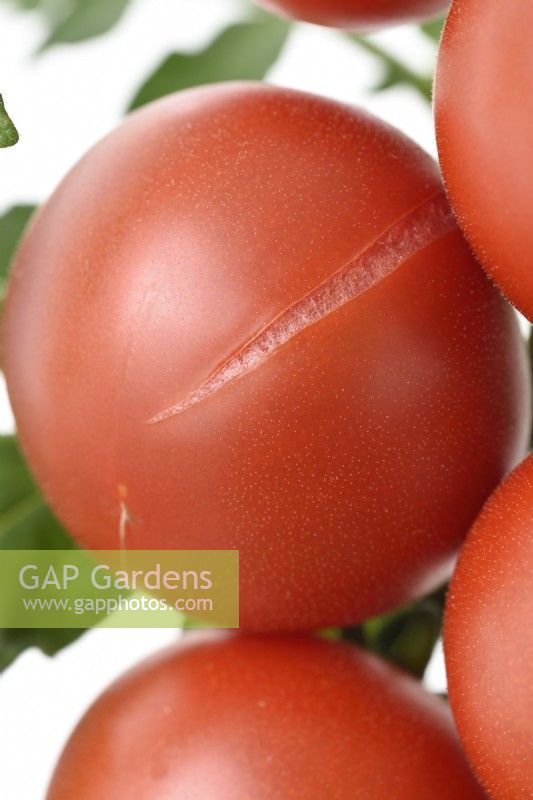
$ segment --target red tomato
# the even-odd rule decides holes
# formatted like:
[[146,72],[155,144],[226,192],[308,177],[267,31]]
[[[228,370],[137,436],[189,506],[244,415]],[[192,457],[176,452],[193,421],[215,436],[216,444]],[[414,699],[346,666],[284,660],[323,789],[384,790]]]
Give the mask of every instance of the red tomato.
[[188,800],[325,800],[482,800],[483,795],[462,754],[446,704],[425,692],[414,680],[350,646],[302,638],[257,638],[253,637],[206,643],[168,651],[130,672],[107,691],[88,712],[69,741],[53,777],[47,800],[162,800],[173,798]]
[[462,738],[472,763],[494,800],[529,800],[533,791],[533,598],[532,584],[533,568],[533,457],[529,457],[507,480],[489,500],[468,538],[451,586],[446,619],[445,641],[451,702]]
[[445,181],[459,219],[479,258],[491,276],[511,300],[524,314],[533,320],[533,271],[531,267],[531,253],[533,249],[533,193],[531,179],[533,168],[533,99],[531,88],[533,77],[533,52],[530,34],[533,23],[533,3],[518,0],[455,0],[446,27],[438,60],[435,100],[438,145]]
[[356,30],[366,30],[384,26],[423,20],[436,15],[448,7],[450,0],[257,0],[269,10],[280,12],[292,18],[335,27]]
[[357,621],[432,589],[447,576],[451,559],[487,495],[523,454],[529,428],[528,364],[512,312],[475,264],[451,216],[434,162],[400,133],[361,112],[321,98],[261,85],[221,85],[176,95],[139,112],[96,147],[73,170],[37,217],[19,253],[5,313],[5,368],[23,445],[42,487],[62,519],[80,541],[93,548],[239,549],[241,553],[241,624],[247,628],[303,629]]

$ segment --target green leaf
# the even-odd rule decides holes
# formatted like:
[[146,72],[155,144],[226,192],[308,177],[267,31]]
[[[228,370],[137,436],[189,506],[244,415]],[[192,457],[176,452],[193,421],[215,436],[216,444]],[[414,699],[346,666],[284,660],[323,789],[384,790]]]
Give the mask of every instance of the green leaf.
[[2,96],[0,94],[0,148],[6,148],[15,145],[19,140],[19,134],[6,110]]
[[348,39],[374,57],[379,61],[383,72],[383,77],[373,89],[376,93],[398,85],[407,85],[423,97],[431,105],[432,97],[433,76],[422,74],[414,70],[384,48],[364,36],[357,34],[347,33]]
[[41,0],[3,0],[4,4],[9,5],[15,5],[21,10],[33,10],[39,7]]
[[442,589],[430,596],[407,607],[367,621],[361,625],[354,628],[348,628],[340,631],[340,636],[331,630],[327,632],[328,638],[340,638],[354,642],[417,677],[422,678],[441,632],[446,590]]
[[44,629],[0,629],[0,672],[7,668],[21,653],[30,648],[37,647],[47,655],[51,656],[80,637],[86,632],[82,629]]
[[70,549],[75,547],[74,542],[57,521],[43,498],[30,473],[14,436],[0,436],[0,549]]
[[130,105],[131,110],[168,94],[187,88],[207,83],[235,80],[261,80],[279,57],[288,35],[291,26],[286,21],[275,18],[269,18],[263,21],[240,23],[227,28],[202,52],[191,54],[173,54],[167,58],[139,90]]
[[0,217],[0,310],[4,299],[9,270],[12,259],[17,246],[30,218],[35,210],[34,206],[24,205],[26,206],[16,206],[12,208]]
[[120,20],[131,0],[76,0],[71,12],[53,26],[49,36],[41,47],[41,51],[57,43],[75,43],[99,36],[107,32]]
[[41,13],[47,22],[49,27],[57,25],[59,21],[64,19],[71,13],[74,6],[79,3],[84,2],[84,0],[0,0],[0,2],[16,7],[21,11],[37,11]]
[[419,26],[425,36],[435,43],[439,44],[446,18],[442,17],[429,21]]
[[[63,529],[50,510],[35,484],[24,461],[14,436],[0,436],[0,558],[2,549],[72,549],[76,546],[71,538]],[[0,629],[0,671],[4,669],[24,650],[31,647],[37,647],[47,654],[51,655],[80,636],[84,631],[80,629]]]

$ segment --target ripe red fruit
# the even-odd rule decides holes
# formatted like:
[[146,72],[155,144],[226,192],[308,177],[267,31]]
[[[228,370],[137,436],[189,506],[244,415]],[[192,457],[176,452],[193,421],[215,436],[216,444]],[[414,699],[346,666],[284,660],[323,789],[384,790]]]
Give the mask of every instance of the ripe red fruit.
[[533,25],[533,3],[517,0],[455,0],[447,23],[439,55],[435,94],[436,121],[440,160],[448,190],[461,224],[484,267],[513,303],[529,318],[533,320],[533,271],[531,267],[531,253],[533,249],[533,194],[531,186],[533,167],[533,107],[531,96],[533,65],[530,31]]
[[258,0],[260,4],[273,11],[280,12],[292,18],[324,25],[355,30],[367,30],[384,26],[424,20],[434,16],[448,7],[450,0]]
[[138,113],[97,146],[73,170],[37,217],[18,255],[5,313],[5,368],[23,445],[42,487],[66,525],[82,543],[94,548],[240,549],[241,557],[241,624],[248,628],[306,628],[357,621],[432,589],[447,576],[450,561],[485,498],[524,452],[529,426],[528,363],[512,312],[475,264],[451,216],[434,162],[402,134],[361,112],[314,96],[260,85],[221,85],[173,96]]
[[494,800],[524,800],[531,797],[533,782],[533,611],[533,457],[529,457],[492,496],[475,524],[462,553],[449,595],[445,631],[445,643],[451,702],[462,739],[472,763]]
[[459,745],[446,704],[425,692],[414,680],[350,646],[302,638],[257,638],[253,637],[206,643],[168,651],[124,676],[101,697],[82,720],[63,753],[49,789],[48,800],[164,800],[171,798],[234,800],[257,800],[326,798],[338,800],[482,800],[483,794],[471,773]]

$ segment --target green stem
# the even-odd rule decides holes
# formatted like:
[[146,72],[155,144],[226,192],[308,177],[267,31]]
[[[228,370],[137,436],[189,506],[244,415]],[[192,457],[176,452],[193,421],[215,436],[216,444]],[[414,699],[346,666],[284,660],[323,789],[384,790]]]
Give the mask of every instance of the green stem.
[[418,678],[422,677],[428,664],[441,631],[446,589],[442,589],[432,595],[404,608],[367,621],[360,626],[334,631],[327,631],[327,637],[347,640],[377,654],[386,660],[407,671]]
[[380,91],[399,84],[407,85],[414,89],[424,100],[431,104],[432,100],[432,91],[433,81],[431,76],[418,73],[384,48],[364,36],[358,34],[348,33],[348,39],[367,52],[379,59],[385,71],[384,77],[376,87],[374,91]]

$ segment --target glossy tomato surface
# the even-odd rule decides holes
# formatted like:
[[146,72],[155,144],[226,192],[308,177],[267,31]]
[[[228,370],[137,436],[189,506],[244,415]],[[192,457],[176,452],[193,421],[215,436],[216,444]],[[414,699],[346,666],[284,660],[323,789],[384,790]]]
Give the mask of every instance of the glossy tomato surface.
[[366,30],[391,25],[427,19],[445,10],[449,4],[449,0],[257,0],[267,8],[298,20],[303,20],[323,25],[356,30]]
[[445,644],[451,703],[469,758],[494,800],[528,800],[533,794],[533,457],[529,457],[492,496],[475,524],[462,553],[449,595],[445,632]]
[[529,426],[529,378],[524,350],[513,314],[473,260],[450,214],[434,162],[402,134],[361,112],[324,99],[277,88],[243,84],[200,89],[174,96],[139,112],[97,146],[73,170],[35,220],[18,255],[5,312],[4,356],[7,379],[23,445],[42,487],[66,525],[82,543],[93,548],[240,549],[242,625],[247,628],[300,629],[357,621],[433,588],[447,576],[451,559],[487,495],[523,453]]
[[426,693],[414,680],[348,645],[295,638],[250,637],[200,644],[168,651],[123,677],[95,703],[72,736],[57,768],[46,800],[247,800],[415,800],[482,800],[483,794],[465,761],[447,707],[441,700]]
[[531,267],[531,253],[533,249],[533,192],[531,186],[533,167],[533,96],[531,90],[533,78],[533,50],[529,33],[533,25],[533,4],[519,0],[455,0],[447,23],[439,55],[435,94],[437,134],[441,164],[454,209],[481,262],[506,295],[528,318],[533,319],[533,271]]

